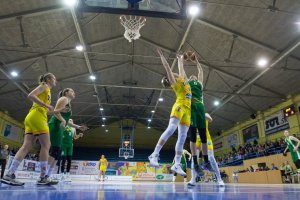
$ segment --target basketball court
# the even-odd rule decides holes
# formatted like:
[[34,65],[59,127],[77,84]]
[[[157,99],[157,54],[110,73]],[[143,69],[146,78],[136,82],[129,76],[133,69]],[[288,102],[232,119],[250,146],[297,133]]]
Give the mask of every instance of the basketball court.
[[165,183],[137,182],[133,183],[123,182],[106,182],[102,183],[96,182],[78,182],[66,183],[55,186],[36,186],[34,182],[27,182],[24,187],[14,187],[2,184],[0,188],[1,198],[9,198],[21,200],[30,199],[37,199],[37,198],[58,200],[65,199],[183,199],[196,200],[201,199],[207,200],[211,199],[220,200],[226,200],[255,199],[259,200],[286,199],[297,199],[300,191],[300,185],[258,185],[240,184],[236,185],[232,184],[228,184],[225,188],[221,188],[213,184],[200,184],[193,188],[189,188],[186,184],[180,183]]

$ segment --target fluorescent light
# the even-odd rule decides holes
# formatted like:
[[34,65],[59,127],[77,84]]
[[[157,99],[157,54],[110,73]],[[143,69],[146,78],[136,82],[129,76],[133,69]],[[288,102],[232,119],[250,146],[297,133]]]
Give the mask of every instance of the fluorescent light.
[[64,0],[64,4],[71,7],[75,6],[77,2],[77,0]]
[[150,129],[152,127],[149,126],[146,128]]
[[98,110],[102,111],[105,109],[101,108]]
[[148,118],[148,122],[151,122],[153,120],[149,119]]
[[161,102],[165,99],[162,98],[157,99]]
[[102,124],[102,128],[103,127],[106,125]]
[[105,116],[104,118],[103,116],[102,120],[106,120]]
[[258,60],[257,65],[261,67],[263,67],[267,65],[268,64],[268,60],[264,58],[262,58]]
[[188,11],[189,15],[194,16],[196,16],[199,12],[200,8],[199,10],[199,6],[195,5],[190,5],[188,9]]
[[19,74],[15,71],[13,71],[10,73],[12,77],[17,77],[18,75]]
[[95,80],[96,78],[96,76],[92,75],[91,74],[89,78],[92,80]]
[[221,103],[220,102],[216,100],[215,102],[214,100],[214,105],[217,106]]
[[156,110],[152,110],[151,113],[154,113],[155,111]]
[[107,128],[105,131],[106,132],[108,132]]
[[84,51],[82,50],[84,49],[82,45],[77,45],[76,48],[76,50],[80,51]]

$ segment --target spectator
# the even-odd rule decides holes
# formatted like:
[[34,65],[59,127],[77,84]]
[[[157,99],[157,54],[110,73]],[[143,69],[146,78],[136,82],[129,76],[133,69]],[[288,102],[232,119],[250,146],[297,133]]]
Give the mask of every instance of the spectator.
[[285,173],[285,174],[289,174],[288,175],[292,174],[292,167],[290,166],[288,161],[287,160],[284,167]]
[[10,147],[6,144],[7,145],[4,145],[3,149],[0,149],[0,157],[1,173],[1,179],[2,179],[4,174],[6,165],[8,158],[8,157],[10,153],[8,148]]
[[249,168],[249,172],[254,172],[254,169],[251,165]]
[[272,166],[271,170],[278,170],[278,169],[275,165],[274,163],[271,164]]

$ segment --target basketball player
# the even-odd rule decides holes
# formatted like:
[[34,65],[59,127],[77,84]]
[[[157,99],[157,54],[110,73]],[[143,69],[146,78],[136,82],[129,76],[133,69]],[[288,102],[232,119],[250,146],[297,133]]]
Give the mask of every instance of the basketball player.
[[284,133],[285,139],[285,143],[286,141],[287,146],[283,153],[285,157],[286,155],[287,150],[289,150],[291,154],[292,159],[294,163],[298,170],[299,168],[300,170],[300,150],[299,148],[300,144],[300,140],[295,137],[290,135],[289,131],[285,130]]
[[[219,186],[223,187],[224,185],[224,183],[221,177],[217,162],[216,161],[214,157],[213,145],[211,137],[209,131],[208,126],[208,122],[212,122],[212,117],[207,113],[205,114],[206,118],[206,134],[208,149],[208,159],[212,168],[212,170],[215,174],[217,178],[218,184]],[[187,184],[190,186],[195,186],[196,184],[196,178],[197,174],[194,167],[194,160],[192,160],[191,166],[192,176],[190,182]],[[200,137],[197,138],[199,138],[197,141],[196,146],[197,146],[199,150],[198,152],[201,150],[201,146]],[[198,156],[199,156],[199,152],[198,154],[197,152]]]
[[48,163],[50,166],[47,173],[46,177],[50,177],[55,166],[57,161],[60,159],[61,153],[61,149],[63,132],[65,129],[66,125],[68,125],[76,129],[81,129],[79,130],[83,131],[87,130],[87,127],[74,124],[72,122],[68,122],[72,114],[71,103],[71,102],[75,97],[75,92],[70,88],[66,88],[59,93],[59,98],[56,104],[55,108],[59,110],[60,109],[65,107],[69,109],[67,111],[58,113],[51,117],[48,123],[49,124],[50,134],[51,146],[50,150]]
[[106,171],[108,164],[108,162],[104,155],[102,155],[100,160],[99,161],[99,181],[104,181],[104,179]]
[[[189,161],[190,161],[192,156],[191,155],[187,150],[183,149],[183,153],[181,158],[181,162],[180,163],[182,168],[185,173],[187,172],[187,166],[186,155],[190,156],[189,157]],[[174,173],[173,176],[173,180],[171,181],[175,182],[177,174],[178,173]],[[184,176],[184,182],[187,182],[187,176]],[[173,160],[173,163],[175,163],[175,160]]]
[[39,77],[39,86],[29,93],[28,97],[33,103],[31,108],[24,121],[25,131],[24,141],[22,146],[16,154],[8,171],[1,181],[3,183],[18,186],[24,185],[24,183],[17,181],[16,178],[15,173],[17,169],[21,162],[30,150],[34,142],[38,139],[41,146],[39,157],[41,171],[39,180],[37,182],[38,185],[45,185],[50,183],[50,180],[46,177],[50,144],[49,128],[47,124],[47,114],[54,114],[66,110],[64,106],[60,107],[59,109],[55,109],[50,105],[51,101],[51,90],[56,84],[56,80],[55,76],[51,73],[47,73]]
[[[83,133],[76,134],[76,129],[67,125],[65,128],[64,132],[63,130],[62,140],[61,151],[62,149],[61,158],[61,172],[63,173],[63,177],[64,181],[69,182],[71,182],[70,176],[70,171],[72,159],[73,151],[73,139],[77,140],[78,139],[81,137],[83,137]],[[73,123],[73,119],[69,119],[69,123]],[[67,160],[67,164],[66,173],[65,170],[65,164]]]
[[171,112],[169,124],[167,128],[161,136],[157,144],[153,153],[149,157],[150,165],[155,167],[159,166],[158,161],[159,153],[163,146],[169,138],[175,131],[178,126],[178,137],[177,142],[175,148],[175,164],[171,168],[172,171],[177,173],[183,176],[186,176],[186,174],[182,169],[180,165],[180,161],[182,156],[184,142],[185,142],[187,134],[190,124],[190,117],[191,95],[191,90],[189,85],[187,81],[185,72],[183,68],[183,55],[177,55],[179,74],[173,73],[170,67],[161,50],[159,48],[157,51],[160,56],[163,65],[167,73],[167,77],[170,84],[172,88],[176,95],[176,101],[173,107]]
[[205,123],[206,119],[205,118],[205,109],[203,99],[203,70],[195,55],[193,55],[195,60],[192,62],[196,62],[198,71],[198,76],[192,75],[189,80],[189,84],[191,88],[192,94],[191,117],[191,125],[189,130],[190,134],[190,144],[191,152],[193,157],[194,167],[197,172],[200,175],[204,174],[201,168],[198,163],[198,158],[196,154],[196,147],[195,143],[196,143],[197,128],[201,139],[202,147],[202,152],[204,159],[204,164],[207,169],[212,170],[208,159],[207,148],[206,126]]

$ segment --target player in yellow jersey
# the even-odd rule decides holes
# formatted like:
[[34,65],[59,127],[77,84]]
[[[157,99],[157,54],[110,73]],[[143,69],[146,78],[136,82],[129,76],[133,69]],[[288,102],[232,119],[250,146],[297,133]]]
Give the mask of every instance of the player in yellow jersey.
[[[224,183],[221,177],[217,162],[216,161],[214,157],[213,144],[209,131],[208,127],[208,123],[211,122],[212,122],[212,117],[207,113],[205,113],[206,121],[206,135],[207,141],[208,159],[209,161],[212,169],[216,176],[217,177],[218,185],[222,187],[224,186]],[[190,182],[187,184],[190,186],[195,186],[197,173],[194,168],[194,162],[192,159],[191,169],[192,167],[192,176]],[[196,135],[198,136],[196,141],[197,155],[199,158],[199,154],[201,150],[201,145],[200,136]]]
[[160,56],[163,65],[167,73],[167,78],[169,83],[176,95],[176,101],[173,107],[171,112],[169,124],[167,128],[163,133],[160,138],[157,144],[153,153],[149,157],[150,165],[155,167],[159,166],[158,161],[159,153],[163,146],[169,138],[175,131],[178,126],[178,137],[177,142],[175,148],[175,163],[170,170],[185,177],[187,175],[182,169],[180,165],[181,158],[183,150],[183,146],[185,142],[190,124],[191,112],[190,114],[191,104],[191,91],[190,86],[187,81],[186,75],[183,66],[183,55],[177,55],[179,74],[173,73],[170,67],[161,50],[157,49],[158,53]]
[[58,113],[65,109],[64,107],[60,110],[54,110],[54,107],[50,105],[51,101],[51,88],[56,85],[56,80],[55,76],[51,73],[43,74],[39,79],[39,86],[34,89],[27,97],[34,103],[31,108],[24,121],[25,131],[24,141],[22,146],[16,154],[9,169],[7,174],[3,178],[1,182],[12,185],[24,185],[24,183],[20,182],[15,179],[15,173],[18,167],[24,158],[30,150],[37,139],[38,139],[41,146],[39,158],[41,171],[40,178],[36,184],[43,185],[51,183],[45,176],[47,169],[50,144],[49,130],[47,122],[47,114],[53,114]]
[[102,155],[100,160],[99,161],[99,181],[104,181],[105,174],[107,169],[108,163],[108,162],[104,155]]

